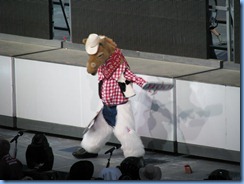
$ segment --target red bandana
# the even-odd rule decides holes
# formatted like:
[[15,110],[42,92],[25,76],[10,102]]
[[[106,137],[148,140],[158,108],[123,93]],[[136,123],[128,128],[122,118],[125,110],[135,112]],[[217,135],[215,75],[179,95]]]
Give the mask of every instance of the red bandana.
[[105,64],[101,66],[101,71],[106,79],[109,79],[115,71],[120,65],[121,56],[122,56],[121,52],[117,47],[113,54],[109,57]]

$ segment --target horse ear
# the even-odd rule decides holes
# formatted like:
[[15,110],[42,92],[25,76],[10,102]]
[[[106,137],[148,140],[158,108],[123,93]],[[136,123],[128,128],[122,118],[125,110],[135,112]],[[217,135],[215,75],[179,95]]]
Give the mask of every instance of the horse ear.
[[105,40],[109,43],[111,44],[114,49],[118,46],[117,45],[111,38],[105,37]]
[[82,41],[83,44],[85,44],[87,40],[87,38],[84,38]]

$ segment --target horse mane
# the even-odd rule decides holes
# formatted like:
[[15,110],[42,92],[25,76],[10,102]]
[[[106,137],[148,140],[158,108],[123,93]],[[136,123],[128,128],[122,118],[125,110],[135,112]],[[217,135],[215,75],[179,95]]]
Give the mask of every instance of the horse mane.
[[112,39],[105,36],[102,40],[101,38],[101,42],[100,45],[105,47],[106,48],[110,51],[111,51],[111,55],[113,53],[117,46],[117,45]]

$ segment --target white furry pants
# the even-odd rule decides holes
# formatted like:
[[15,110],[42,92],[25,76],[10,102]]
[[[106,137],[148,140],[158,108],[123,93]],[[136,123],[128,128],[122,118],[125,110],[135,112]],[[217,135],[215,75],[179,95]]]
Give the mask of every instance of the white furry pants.
[[145,153],[144,147],[140,138],[135,131],[135,124],[133,114],[131,107],[130,102],[125,103],[127,104],[117,105],[117,109],[116,124],[114,128],[108,125],[103,116],[102,112],[101,110],[94,124],[83,137],[81,145],[87,152],[94,153],[98,153],[101,149],[109,140],[113,132],[115,136],[121,143],[121,148],[123,151],[125,157],[129,157],[131,156],[138,157],[142,157]]

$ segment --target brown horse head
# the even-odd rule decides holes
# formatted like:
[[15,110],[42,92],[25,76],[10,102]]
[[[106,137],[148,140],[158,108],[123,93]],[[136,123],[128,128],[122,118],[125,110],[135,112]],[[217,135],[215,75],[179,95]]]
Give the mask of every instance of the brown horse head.
[[96,74],[99,67],[106,62],[107,59],[112,55],[115,50],[117,46],[117,44],[111,39],[105,36],[99,36],[95,34],[90,34],[88,38],[82,40],[83,44],[85,44],[86,50],[89,56],[89,58],[87,62],[87,72],[90,74],[94,75]]

